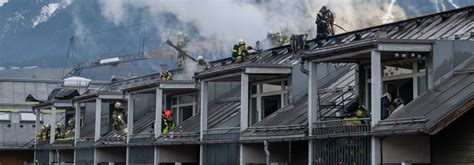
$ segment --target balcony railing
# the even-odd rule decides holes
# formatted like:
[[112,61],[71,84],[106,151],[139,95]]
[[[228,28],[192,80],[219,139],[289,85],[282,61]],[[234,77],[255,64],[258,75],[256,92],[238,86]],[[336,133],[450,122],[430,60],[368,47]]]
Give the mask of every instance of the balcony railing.
[[129,139],[130,143],[152,143],[154,140],[154,134],[152,133],[149,133],[145,134],[132,134]]
[[220,140],[224,141],[229,140],[239,140],[240,138],[240,128],[238,127],[234,127],[230,128],[221,128],[209,129],[204,131],[204,140],[214,140],[218,141]]
[[370,118],[351,118],[347,119],[333,120],[324,121],[320,121],[316,122],[313,124],[314,136],[341,136],[358,135],[362,135],[366,134],[371,131],[369,130],[371,129]]

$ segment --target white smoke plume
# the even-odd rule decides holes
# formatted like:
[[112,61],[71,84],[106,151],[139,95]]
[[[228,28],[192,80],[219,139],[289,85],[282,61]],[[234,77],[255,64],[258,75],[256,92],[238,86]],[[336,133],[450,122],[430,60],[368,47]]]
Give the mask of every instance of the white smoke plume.
[[[281,0],[278,1],[270,0],[257,1],[255,0],[201,0],[197,1],[193,0],[147,0],[139,1],[117,0],[100,0],[101,4],[102,14],[105,18],[118,25],[123,25],[131,22],[134,19],[127,17],[131,12],[143,11],[154,18],[147,23],[153,25],[157,33],[164,38],[174,38],[177,30],[188,31],[188,27],[168,27],[161,17],[165,13],[173,13],[180,21],[194,24],[198,29],[201,36],[210,39],[214,39],[231,47],[238,39],[242,38],[252,45],[257,41],[265,38],[268,32],[276,32],[286,28],[292,33],[309,33],[311,37],[315,36],[316,29],[314,24],[316,15],[319,10],[323,5],[327,5],[336,15],[336,23],[349,31],[406,18],[404,11],[394,2],[388,4],[386,0]],[[336,33],[342,33],[342,30],[336,28]],[[390,19],[384,19],[385,15],[390,15]]]

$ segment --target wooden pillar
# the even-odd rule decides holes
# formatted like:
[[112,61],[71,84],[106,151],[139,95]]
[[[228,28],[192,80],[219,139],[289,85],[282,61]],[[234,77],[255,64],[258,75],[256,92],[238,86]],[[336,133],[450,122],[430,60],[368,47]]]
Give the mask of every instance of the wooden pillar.
[[129,143],[130,139],[133,134],[133,129],[134,131],[133,125],[134,117],[133,119],[134,113],[134,106],[135,102],[134,101],[135,97],[134,94],[128,94],[128,100],[127,117],[127,143]]
[[[318,119],[319,119],[318,113],[319,109],[318,96],[318,86],[317,82],[318,78],[317,73],[317,63],[315,63],[311,62],[310,64],[309,62],[309,72],[308,103],[308,135],[311,136],[313,135],[313,123]],[[313,161],[313,153],[315,149],[313,147],[313,140],[309,140],[308,143],[308,164],[310,165]]]
[[51,114],[50,129],[51,129],[50,132],[50,144],[53,144],[55,140],[56,128],[56,118],[57,108],[54,106],[52,106],[51,110]]
[[204,134],[207,129],[208,120],[208,82],[206,81],[202,81],[200,85],[201,87],[201,92],[200,90],[201,96],[201,104],[200,125],[200,140],[203,141]]
[[156,109],[155,116],[155,127],[154,125],[155,131],[154,129],[155,134],[155,138],[159,138],[161,136],[162,132],[161,133],[162,127],[162,121],[163,103],[163,90],[159,88],[157,88],[156,91],[156,100],[155,111]]
[[[371,121],[372,119],[371,124],[372,127],[376,125],[381,119],[381,109],[382,81],[382,75],[381,70],[382,72],[381,59],[381,55],[380,51],[375,51],[375,50],[371,52]],[[372,137],[371,142],[371,163],[372,165],[376,165],[380,163],[381,159],[381,149],[380,151],[381,146],[380,139],[376,138],[377,137]]]
[[95,108],[95,132],[94,141],[96,141],[96,142],[100,139],[101,135],[101,110],[102,100],[99,98],[96,99]]
[[243,131],[248,128],[249,123],[248,119],[249,115],[249,103],[248,105],[249,99],[249,75],[244,73],[242,73],[241,76],[241,117],[240,119],[241,131]]

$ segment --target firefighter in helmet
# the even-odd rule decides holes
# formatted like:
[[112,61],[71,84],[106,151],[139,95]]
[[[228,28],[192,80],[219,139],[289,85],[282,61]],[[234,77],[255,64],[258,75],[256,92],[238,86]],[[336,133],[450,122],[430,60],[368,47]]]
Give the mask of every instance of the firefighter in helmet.
[[240,39],[236,45],[235,44],[233,50],[232,54],[232,58],[233,62],[238,63],[240,63],[244,61],[245,57],[249,54],[248,51],[254,49],[250,46],[247,46],[247,45],[243,39]]
[[74,129],[75,125],[75,120],[76,119],[72,118],[68,121],[68,124],[65,132],[65,136],[70,137],[74,136],[75,128]]
[[163,125],[162,129],[162,133],[165,134],[172,132],[175,127],[175,123],[173,117],[173,112],[170,110],[166,110],[162,115],[162,125]]
[[55,134],[55,139],[59,139],[64,138],[63,133],[62,135],[61,129],[64,125],[62,123],[58,122],[56,123]]
[[197,69],[198,73],[200,71],[206,70],[210,68],[210,65],[205,61],[203,56],[201,55],[200,54],[197,58]]
[[125,123],[124,118],[124,114],[123,110],[122,105],[120,102],[116,102],[114,105],[115,110],[112,113],[113,124],[112,125],[113,129],[118,130],[122,129],[124,127]]
[[324,39],[335,34],[334,29],[334,15],[331,10],[330,10],[325,6],[323,6],[319,11],[316,18],[317,34],[316,38],[319,39]]
[[[188,45],[190,40],[189,39],[183,32],[179,31],[178,31],[176,35],[177,35],[177,47],[183,51],[183,52],[187,53],[188,51]],[[184,54],[183,53],[179,53],[177,59],[179,63],[179,67],[183,66],[185,62],[186,58]]]
[[172,76],[171,72],[167,71],[165,72],[163,72],[160,77],[161,79],[162,80],[167,81],[172,80]]

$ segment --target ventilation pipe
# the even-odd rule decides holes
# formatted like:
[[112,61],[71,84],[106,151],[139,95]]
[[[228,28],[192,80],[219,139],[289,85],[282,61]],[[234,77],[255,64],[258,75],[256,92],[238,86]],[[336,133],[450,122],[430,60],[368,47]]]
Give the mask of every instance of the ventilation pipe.
[[270,165],[270,157],[269,142],[266,140],[264,140],[264,149],[266,157],[266,165]]

